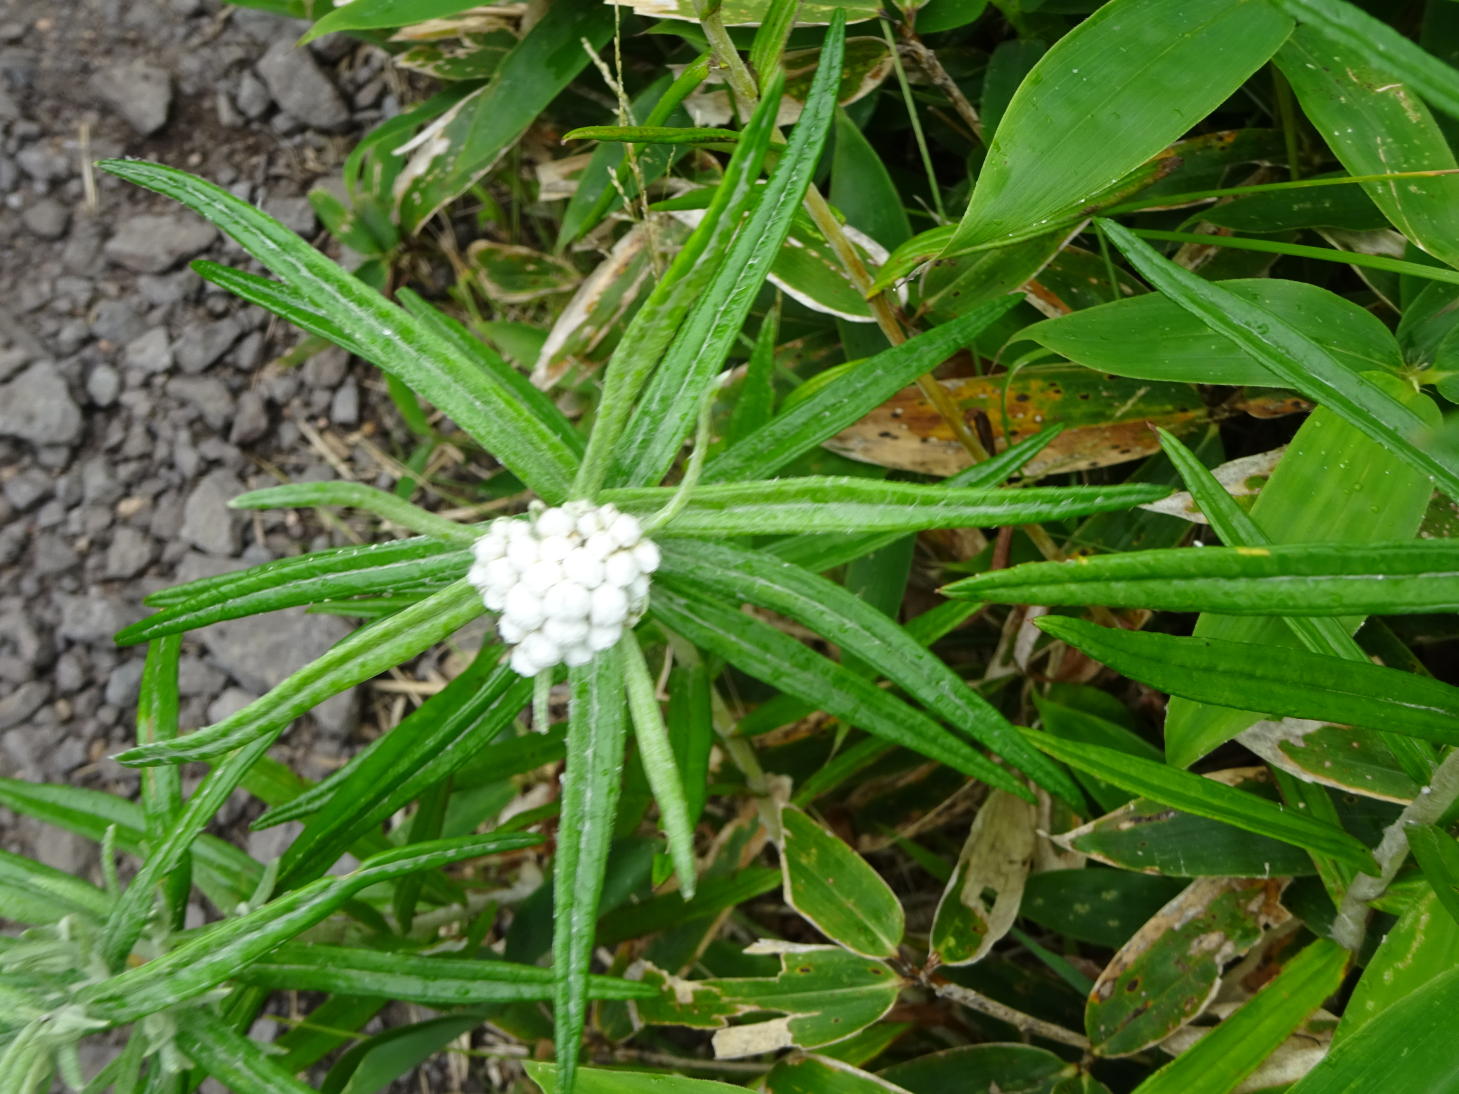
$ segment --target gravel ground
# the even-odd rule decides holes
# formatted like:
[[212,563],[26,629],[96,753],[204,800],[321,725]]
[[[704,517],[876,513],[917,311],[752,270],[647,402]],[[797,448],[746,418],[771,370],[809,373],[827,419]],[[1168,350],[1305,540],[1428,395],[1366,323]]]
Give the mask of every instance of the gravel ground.
[[[143,648],[117,649],[114,631],[141,616],[145,593],[184,580],[370,536],[370,531],[295,513],[229,511],[225,501],[245,489],[291,481],[333,479],[342,466],[360,478],[392,486],[395,477],[372,453],[391,450],[388,403],[368,371],[332,348],[294,367],[279,359],[299,344],[301,335],[212,287],[186,267],[194,257],[250,266],[238,248],[179,205],[89,169],[92,160],[125,154],[176,165],[224,185],[321,245],[326,244],[305,195],[312,186],[329,183],[356,136],[399,109],[397,78],[378,51],[333,38],[295,48],[302,25],[214,0],[0,0],[0,307],[0,775],[135,794],[138,776],[106,758],[132,739]],[[350,631],[344,619],[293,612],[215,625],[189,637],[182,658],[183,727],[196,728],[238,709]],[[277,755],[318,778],[400,711],[406,700],[339,696],[289,732]],[[0,846],[97,880],[97,852],[87,841],[0,810]],[[219,830],[265,862],[279,853],[295,826],[248,833],[257,804],[240,792],[219,817]],[[408,1089],[452,1089],[418,1074]]]

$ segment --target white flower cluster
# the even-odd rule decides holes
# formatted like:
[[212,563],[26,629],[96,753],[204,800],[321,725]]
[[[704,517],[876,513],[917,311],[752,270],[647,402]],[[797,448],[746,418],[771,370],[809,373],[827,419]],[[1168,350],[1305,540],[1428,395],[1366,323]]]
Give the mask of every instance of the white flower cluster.
[[657,545],[644,537],[638,519],[611,506],[576,500],[556,508],[536,508],[527,519],[497,518],[474,544],[475,562],[467,576],[490,610],[500,612],[498,635],[512,648],[510,663],[515,672],[530,677],[559,664],[584,665],[598,652],[616,645],[625,628],[635,625],[647,607],[650,574],[660,565]]

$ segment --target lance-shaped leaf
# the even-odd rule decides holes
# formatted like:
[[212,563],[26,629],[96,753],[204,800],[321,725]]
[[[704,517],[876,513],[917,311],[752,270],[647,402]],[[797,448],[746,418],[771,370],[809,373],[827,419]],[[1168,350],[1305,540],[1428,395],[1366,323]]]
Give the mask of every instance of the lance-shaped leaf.
[[216,757],[267,734],[275,733],[326,699],[411,658],[485,612],[478,593],[462,580],[370,627],[357,630],[316,660],[298,671],[258,700],[218,723],[177,739],[133,748],[116,757],[121,763],[142,766]]
[[1283,967],[1275,979],[1263,985],[1258,993],[1190,1048],[1139,1085],[1134,1094],[1224,1094],[1235,1089],[1271,1055],[1303,1021],[1340,987],[1351,955],[1347,950],[1325,938],[1310,943]]
[[970,964],[981,959],[1008,931],[1018,913],[1035,851],[1037,815],[1034,805],[1004,792],[992,791],[979,810],[961,852],[956,867],[936,909],[929,941],[935,959],[946,965]]
[[[583,1068],[578,1071],[575,1088],[577,1094],[739,1094],[744,1087],[721,1082],[686,1077],[671,1073],[599,1068]],[[530,1079],[546,1094],[558,1094],[566,1089],[551,1065],[534,1061],[525,1061],[524,1066]]]
[[780,1061],[763,1079],[763,1088],[767,1094],[910,1094],[906,1089],[882,1077],[860,1069],[845,1061],[831,1056],[797,1055]]
[[1184,698],[1245,710],[1256,708],[1270,714],[1349,724],[1459,745],[1459,689],[1435,680],[1384,667],[1290,649],[1196,637],[1186,638],[1102,628],[1082,620],[1043,616],[1036,625],[1131,678]]
[[[273,990],[302,990],[388,998],[437,1007],[551,999],[555,980],[550,969],[508,961],[438,957],[331,945],[286,944],[254,963],[238,976],[244,982]],[[588,986],[590,998],[621,999],[652,997],[658,993],[653,985],[605,976],[590,976]]]
[[769,423],[709,461],[704,472],[705,483],[730,482],[770,475],[792,460],[830,438],[869,413],[919,376],[930,373],[1019,302],[1011,295],[979,306],[966,314],[863,361],[777,415]]
[[889,886],[861,856],[802,811],[786,805],[781,812],[781,856],[786,902],[819,929],[825,936],[856,953],[869,957],[891,957],[897,954],[904,927],[903,910]]
[[108,160],[99,164],[106,171],[186,204],[222,229],[303,298],[305,303],[351,334],[353,350],[434,403],[545,499],[553,503],[566,497],[575,456],[554,429],[537,418],[453,344],[341,268],[275,220],[221,188],[173,168],[138,161]]
[[1183,884],[1173,879],[1121,870],[1087,867],[1038,872],[1028,878],[1020,911],[1022,917],[1074,940],[1112,949],[1121,947],[1138,928],[1182,890]]
[[1452,918],[1459,922],[1459,843],[1443,829],[1432,825],[1410,826],[1406,832],[1409,845],[1415,859],[1435,894]]
[[1447,911],[1432,889],[1426,889],[1408,907],[1393,926],[1386,931],[1354,989],[1334,1037],[1335,1046],[1351,1037],[1385,1011],[1459,963],[1459,925]]
[[311,1094],[315,1089],[290,1074],[264,1046],[240,1033],[209,1007],[185,1008],[177,1013],[177,1047],[200,1068],[235,1094]]
[[1238,736],[1240,743],[1272,765],[1299,778],[1351,793],[1406,805],[1420,792],[1420,784],[1397,763],[1391,748],[1392,737],[1374,731],[1297,718],[1258,721]]
[[623,644],[626,694],[640,760],[659,809],[662,823],[684,900],[691,900],[695,893],[697,874],[693,845],[693,822],[690,817],[685,785],[676,764],[668,732],[644,655],[635,636],[629,635]]
[[784,150],[714,276],[686,318],[646,391],[633,417],[639,426],[626,432],[618,460],[626,483],[634,485],[656,482],[667,472],[700,410],[705,393],[732,346],[773,261],[785,241],[823,147],[835,109],[844,50],[844,15],[838,13],[829,25],[807,104]]
[[1163,150],[1223,102],[1272,55],[1290,31],[1292,21],[1269,4],[1248,0],[1116,0],[1103,6],[1053,46],[1020,84],[999,124],[967,210],[947,250],[956,252],[998,241],[1027,238],[1051,228]]
[[1459,470],[1451,455],[1422,446],[1431,429],[1420,415],[1381,386],[1343,366],[1303,332],[1262,307],[1243,300],[1166,259],[1130,231],[1114,222],[1101,220],[1100,225],[1141,274],[1156,287],[1259,362],[1286,385],[1324,406],[1431,478],[1448,495],[1459,499]]
[[[664,540],[664,578],[692,582],[697,591],[709,591],[731,604],[747,601],[794,618],[841,647],[842,651],[873,665],[926,707],[1069,801],[1081,800],[1073,783],[1034,750],[990,704],[890,618],[834,582],[760,553],[709,542]],[[999,783],[1019,796],[1028,797],[1026,789],[1006,777]],[[860,692],[880,690],[862,680]],[[870,726],[849,718],[850,723],[875,732]]]
[[967,775],[1019,794],[1028,792],[1004,769],[990,762],[959,737],[870,682],[817,653],[779,629],[727,605],[717,596],[664,572],[656,581],[651,610],[660,621],[699,646],[775,687],[872,734],[946,764]]
[[1265,929],[1290,918],[1279,901],[1284,881],[1209,878],[1197,880],[1158,912],[1123,946],[1098,978],[1086,1004],[1085,1025],[1095,1053],[1104,1056],[1127,1056],[1158,1042],[1204,1011],[1216,994],[1223,964],[1254,946]]
[[[804,477],[698,486],[689,491],[687,504],[665,528],[668,533],[711,537],[799,533],[909,532],[935,528],[987,527],[1042,522],[1130,508],[1164,497],[1170,489],[1160,484],[1142,483],[1093,487],[1031,487],[1017,490],[948,488],[944,486],[879,481],[847,477]],[[673,493],[667,488],[604,491],[603,498],[631,512],[649,514],[662,506]]]
[[878,1076],[919,1094],[1001,1094],[1013,1091],[1030,1094],[1108,1094],[1107,1087],[1081,1072],[1078,1065],[1036,1046],[1016,1043],[967,1044],[926,1054],[894,1064],[880,1071]]
[[1335,1046],[1314,1069],[1289,1089],[1290,1094],[1360,1094],[1367,1091],[1439,1091],[1452,1089],[1459,1078],[1459,1060],[1452,1038],[1452,1016],[1459,1003],[1459,969],[1449,969],[1377,1016],[1352,1037]]
[[292,483],[245,492],[230,500],[228,507],[238,509],[257,509],[336,506],[361,509],[410,531],[449,542],[470,544],[479,536],[478,530],[427,511],[392,493],[363,483],[342,480],[331,482],[308,482]]
[[101,921],[106,917],[110,902],[105,893],[88,883],[65,872],[10,852],[0,850],[0,918],[28,924],[52,923],[70,914]]
[[1030,740],[1049,754],[1106,781],[1176,809],[1215,820],[1289,844],[1325,853],[1362,869],[1373,870],[1372,858],[1366,847],[1342,829],[1305,815],[1286,811],[1277,804],[1210,779],[1112,749],[1055,738],[1046,734],[1030,734]]
[[1075,559],[1068,562],[1033,563],[973,576],[945,587],[945,595],[998,603],[1138,607],[1162,611],[1207,611],[1219,614],[1321,616],[1447,612],[1459,610],[1459,543],[1445,539],[1368,545],[1306,544],[1144,551]]
[[560,1089],[571,1092],[586,1020],[588,980],[596,923],[621,785],[626,736],[625,684],[621,653],[616,647],[568,673],[572,690],[567,743],[568,762],[563,776],[557,857],[554,869],[554,911],[553,950],[555,1040]]
[[344,903],[369,886],[420,870],[435,869],[466,859],[528,847],[540,842],[541,836],[514,833],[499,835],[471,836],[414,845],[380,854],[346,876],[321,879],[233,919],[226,920],[151,961],[81,990],[76,997],[89,1013],[114,1025],[131,1021],[192,999],[243,970],[251,963],[339,909]]

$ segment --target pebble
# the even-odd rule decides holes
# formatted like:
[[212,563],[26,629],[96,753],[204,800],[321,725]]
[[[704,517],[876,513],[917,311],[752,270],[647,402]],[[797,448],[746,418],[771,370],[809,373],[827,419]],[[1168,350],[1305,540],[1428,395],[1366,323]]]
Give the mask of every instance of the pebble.
[[263,436],[268,430],[269,420],[264,400],[257,391],[250,389],[238,396],[235,414],[228,438],[230,444],[238,445],[250,443]]
[[0,436],[15,437],[38,445],[71,444],[79,438],[82,430],[81,412],[52,362],[36,362],[0,388]]
[[171,79],[168,72],[140,60],[105,67],[92,76],[90,87],[100,100],[125,120],[141,136],[150,136],[163,128],[167,121],[172,99]]
[[335,87],[325,75],[309,51],[297,49],[288,40],[278,39],[257,63],[256,70],[274,100],[287,114],[308,126],[328,132],[344,128],[350,121],[349,109]]
[[229,556],[236,554],[241,544],[241,515],[228,508],[227,501],[243,492],[243,486],[232,473],[225,470],[214,470],[198,481],[184,504],[182,524],[177,533],[183,540],[212,555]]
[[157,555],[157,545],[151,537],[129,525],[118,525],[111,534],[106,550],[103,573],[104,577],[118,579],[135,577],[146,569]]
[[162,273],[209,247],[217,239],[217,232],[211,225],[189,214],[139,214],[124,220],[102,249],[109,260],[138,273]]
[[112,406],[116,401],[121,389],[121,377],[117,370],[109,364],[103,362],[95,366],[87,376],[86,385],[87,394],[93,404],[101,409]]
[[243,332],[242,324],[232,315],[214,322],[204,323],[189,323],[174,347],[174,354],[177,365],[184,373],[201,373],[215,362],[236,342]]
[[360,415],[360,398],[358,386],[351,380],[346,382],[336,389],[330,404],[330,417],[335,424],[344,427],[353,427],[358,424]]
[[126,365],[146,373],[160,373],[168,370],[173,365],[173,351],[166,329],[162,327],[153,327],[126,345],[123,357]]
[[0,730],[6,730],[15,727],[28,718],[49,698],[50,690],[46,684],[36,680],[30,680],[20,685],[0,699]]
[[234,104],[242,115],[253,120],[261,119],[273,105],[267,88],[261,80],[250,71],[245,71],[241,76],[233,97]]
[[56,632],[62,637],[77,642],[96,642],[107,641],[128,622],[129,609],[119,599],[91,592],[77,595],[61,594],[61,613]]
[[21,220],[26,229],[39,238],[47,240],[59,239],[65,232],[70,220],[70,211],[58,201],[49,197],[42,197],[22,211]]

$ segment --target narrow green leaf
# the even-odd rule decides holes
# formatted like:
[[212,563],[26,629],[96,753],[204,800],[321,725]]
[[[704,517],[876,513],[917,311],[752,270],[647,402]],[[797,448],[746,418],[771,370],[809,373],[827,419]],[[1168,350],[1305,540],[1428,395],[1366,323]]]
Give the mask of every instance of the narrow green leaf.
[[1334,1036],[1334,1046],[1350,1038],[1385,1011],[1447,970],[1459,966],[1459,924],[1447,911],[1435,891],[1426,889],[1409,906],[1394,925],[1385,932],[1352,992]]
[[403,27],[460,13],[474,6],[471,0],[353,0],[352,3],[326,11],[300,40],[301,45],[324,35],[340,31]]
[[944,763],[965,774],[1014,793],[1027,793],[1015,778],[964,743],[962,739],[864,679],[853,674],[778,629],[724,604],[721,598],[665,576],[655,587],[651,611],[664,623],[705,650],[718,655],[748,673],[870,733]]
[[1371,1094],[1374,1090],[1446,1092],[1459,1088],[1459,1054],[1452,1036],[1452,1016],[1459,1004],[1459,969],[1450,969],[1435,978],[1418,991],[1395,1003],[1352,1037],[1334,1046],[1312,1071],[1290,1088],[1288,1094]]
[[348,900],[371,885],[468,859],[533,846],[541,841],[540,835],[520,834],[469,836],[400,848],[378,855],[347,875],[322,879],[282,896],[254,910],[222,922],[147,963],[80,990],[76,997],[89,1014],[114,1024],[133,1021],[197,997],[340,908]]
[[[659,481],[670,468],[698,413],[706,391],[732,346],[776,255],[785,241],[823,147],[835,109],[844,52],[845,13],[837,12],[828,28],[813,83],[803,111],[769,179],[755,197],[746,220],[735,237],[711,281],[681,327],[633,415],[639,426],[626,432],[618,460],[623,482],[635,486]],[[766,100],[777,100],[778,75],[766,91]]]
[[257,305],[308,333],[322,338],[361,358],[368,359],[369,355],[363,344],[325,311],[315,307],[302,295],[287,285],[250,273],[205,260],[195,260],[189,267],[206,280],[221,287],[246,301]]
[[782,830],[781,853],[786,902],[832,941],[867,957],[892,957],[897,954],[905,927],[902,907],[888,885],[862,857],[799,809],[785,805],[780,814]]
[[[479,1005],[485,1003],[547,1000],[552,997],[554,981],[552,970],[533,965],[489,959],[439,957],[320,944],[285,944],[250,965],[239,974],[244,982],[273,990],[321,991],[354,996],[375,996],[434,1007]],[[658,991],[648,984],[604,976],[590,976],[588,990],[590,999],[623,999],[653,997]]]
[[996,132],[966,212],[947,250],[958,252],[977,246],[1041,234],[1156,155],[1216,108],[1270,58],[1291,30],[1291,20],[1271,5],[1252,0],[1112,0],[1064,36],[1039,60],[1012,98]]
[[600,917],[597,930],[598,945],[610,946],[694,923],[713,919],[736,906],[780,887],[782,880],[781,871],[771,868],[749,867],[730,874],[701,879],[692,901],[685,901],[679,893],[665,893],[640,902],[623,905]]
[[1419,446],[1431,430],[1422,417],[1382,388],[1338,363],[1310,338],[1265,309],[1239,298],[1162,257],[1128,230],[1111,221],[1100,220],[1100,226],[1151,283],[1253,357],[1285,383],[1325,406],[1436,482],[1445,493],[1459,499],[1459,470],[1452,466],[1452,459]]
[[524,1065],[530,1079],[546,1094],[566,1094],[570,1089],[579,1094],[739,1094],[745,1088],[721,1082],[690,1078],[670,1073],[594,1068],[583,1068],[577,1073],[575,1086],[569,1088],[549,1064],[527,1060]]
[[[730,608],[745,600],[796,619],[892,680],[928,709],[1024,771],[1046,788],[1072,802],[1081,800],[1076,786],[1053,765],[1039,756],[992,706],[895,622],[834,582],[760,553],[702,541],[665,541],[663,578],[692,582],[697,592],[709,592]],[[1025,788],[1005,775],[1000,784],[1016,796],[1029,797]],[[860,677],[841,670],[861,683],[860,691],[880,691]],[[871,727],[852,718],[849,722],[875,732]]]
[[777,415],[765,427],[716,456],[706,465],[703,482],[734,482],[771,475],[784,465],[864,417],[918,377],[931,372],[1017,304],[1017,297],[1009,296],[976,307],[964,315],[861,362],[830,383]]
[[410,531],[455,543],[471,543],[479,536],[479,530],[433,514],[391,493],[362,483],[342,480],[333,482],[308,482],[292,483],[245,492],[229,501],[229,507],[238,509],[299,508],[334,506],[362,509]]
[[1300,650],[1195,637],[1187,638],[1110,629],[1072,618],[1045,616],[1036,622],[1042,630],[1076,647],[1119,672],[1172,695],[1242,710],[1259,709],[1271,715],[1297,717],[1365,727],[1459,745],[1459,689],[1442,682],[1373,664],[1353,662]]
[[1275,803],[1203,777],[1111,749],[1055,738],[1046,734],[1028,734],[1032,743],[1052,756],[1121,787],[1175,809],[1205,817],[1293,845],[1322,852],[1368,871],[1374,870],[1371,854],[1360,842],[1346,832],[1298,813],[1289,813]]
[[60,870],[7,851],[0,850],[0,918],[30,924],[54,923],[66,915],[78,915],[98,921],[105,920],[111,904],[110,898],[101,890]]
[[354,350],[437,405],[548,502],[565,499],[575,459],[560,437],[512,398],[446,340],[321,254],[278,222],[219,187],[169,167],[137,161],[109,160],[100,162],[101,169],[187,205],[225,231],[313,308],[359,339]]
[[590,140],[669,145],[686,144],[716,144],[735,143],[740,137],[740,131],[709,127],[690,127],[651,125],[594,125],[580,127],[563,134],[561,140]]
[[1231,615],[1341,616],[1355,614],[1403,614],[1459,611],[1459,541],[1434,540],[1368,545],[1328,544],[1291,544],[1262,547],[1186,548],[1086,557],[1055,563],[1032,563],[966,578],[942,589],[945,595],[998,603],[1138,607],[1161,611],[1205,611]]
[[[313,1094],[314,1089],[287,1072],[263,1046],[237,1031],[209,1007],[180,1008],[175,1017],[177,1028],[177,1047],[210,1076],[235,1094]],[[158,1087],[149,1085],[149,1093]]]
[[1346,949],[1326,939],[1316,939],[1282,967],[1276,978],[1263,986],[1258,993],[1194,1045],[1135,1088],[1135,1094],[1225,1094],[1234,1089],[1286,1040],[1302,1021],[1340,987],[1351,955]]
[[563,1092],[572,1092],[586,1019],[588,978],[597,918],[621,785],[626,736],[624,667],[618,647],[598,655],[590,664],[568,671],[572,690],[567,745],[568,761],[563,778],[557,855],[554,870],[554,911],[553,950],[555,1039],[558,1083]]
[[1451,835],[1436,826],[1411,826],[1406,832],[1410,850],[1436,896],[1453,919],[1459,922],[1459,845]]
[[358,629],[319,658],[299,670],[261,698],[219,722],[182,737],[126,750],[115,758],[123,764],[143,766],[213,758],[267,735],[270,739],[298,717],[330,697],[403,662],[436,643],[486,611],[477,592],[462,579],[373,626]]
[[656,688],[636,637],[630,633],[622,644],[628,705],[640,758],[654,795],[684,899],[691,900],[695,892],[697,873],[693,844],[694,836],[685,789],[675,760],[666,725],[655,694]]

